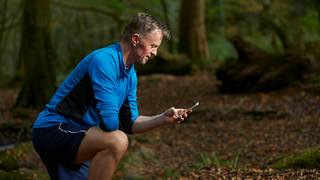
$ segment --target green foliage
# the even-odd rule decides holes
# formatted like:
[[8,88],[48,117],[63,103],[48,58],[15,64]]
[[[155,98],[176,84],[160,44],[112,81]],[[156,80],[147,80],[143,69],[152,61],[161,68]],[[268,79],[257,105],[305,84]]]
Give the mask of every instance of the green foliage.
[[214,152],[210,155],[209,156],[206,152],[205,154],[201,153],[202,162],[200,163],[192,163],[188,164],[189,169],[190,168],[193,168],[197,170],[201,169],[205,164],[209,164],[211,163],[219,167],[228,167],[237,168],[241,166],[238,162],[239,157],[242,150],[244,146],[244,144],[239,151],[237,155],[229,160],[225,160],[225,161],[218,158]]
[[[202,162],[202,163],[207,164],[211,162],[212,161],[211,158],[207,153],[203,154],[201,152]],[[213,156],[215,156],[215,153],[213,153]]]
[[163,179],[173,178],[177,178],[181,176],[181,172],[180,174],[179,170],[175,169],[174,170],[168,169],[165,171],[164,177],[163,175]]
[[316,169],[320,168],[320,144],[316,146],[308,149],[306,149],[300,152],[297,151],[283,155],[270,161],[271,164],[274,164],[272,168],[281,170],[284,169],[290,169],[288,168],[297,169]]
[[[223,60],[233,56],[235,51],[229,48],[223,35],[221,39],[216,38],[217,35],[221,35],[221,25],[225,26],[224,29],[225,39],[226,39],[232,36],[240,36],[250,40],[252,43],[269,52],[278,52],[283,51],[283,48],[280,39],[273,26],[264,19],[262,15],[267,14],[269,21],[273,21],[281,28],[288,38],[289,41],[293,41],[295,43],[302,43],[306,41],[319,39],[317,35],[319,34],[319,23],[317,10],[320,4],[318,0],[309,0],[305,1],[293,0],[273,0],[269,7],[268,14],[264,8],[263,1],[257,0],[206,0],[206,21],[207,35],[209,42],[210,55],[215,60]],[[220,3],[223,3],[222,7],[224,8],[226,19],[225,24],[221,24],[219,19],[221,19],[219,12],[221,7]]]
[[202,168],[204,164],[202,163],[191,163],[187,164],[189,166],[187,167],[193,169],[198,170]]
[[202,162],[200,163],[192,163],[188,164],[188,167],[191,168],[198,170],[202,168],[205,164],[209,164],[211,163],[219,167],[228,167],[237,168],[241,166],[242,165],[238,164],[239,155],[240,155],[242,148],[241,149],[235,157],[229,160],[225,160],[225,161],[218,158],[215,153],[210,154],[212,155],[205,154],[201,154],[202,160]]
[[50,179],[47,175],[46,173],[43,173],[36,170],[26,169],[28,168],[22,168],[22,169],[11,171],[7,173],[5,178],[2,180],[24,180],[28,179],[41,180],[48,180]]
[[22,143],[22,144],[18,146],[0,153],[0,179],[3,180],[23,180],[28,179],[45,180],[49,180],[48,174],[47,173],[45,169],[42,165],[42,163],[40,159],[36,154],[33,147],[32,142],[27,142],[29,143]]
[[208,43],[208,47],[210,54],[211,59],[214,60],[225,60],[229,58],[235,58],[237,57],[237,53],[235,48],[233,47],[231,43],[224,38],[219,36],[217,36],[213,39],[215,40]]
[[265,50],[265,51],[273,53],[274,52],[278,52],[283,50],[283,48],[280,40],[278,39],[275,40],[274,45],[272,45],[272,37],[271,35],[269,36],[261,36],[253,38],[253,37],[248,36],[244,37],[245,40],[255,45],[261,49]]
[[318,12],[310,9],[306,9],[308,10],[305,12],[307,12],[305,16],[301,17],[302,26],[309,32],[317,33],[318,32],[313,32],[319,29],[319,25]]
[[224,161],[218,158],[214,152],[213,156],[213,160],[214,164],[220,167],[231,167],[236,168],[240,166],[238,163],[239,155],[239,154],[230,160],[228,160]]
[[[127,179],[147,179],[143,175],[138,172],[131,169],[130,166],[134,165],[137,169],[141,168],[144,169],[149,168],[145,166],[144,162],[147,161],[157,164],[160,168],[164,170],[164,174],[162,176],[163,179],[172,178],[176,178],[181,176],[181,174],[178,169],[173,169],[161,163],[156,159],[155,154],[151,149],[142,146],[140,147],[135,149],[131,152],[126,155],[120,162],[117,169],[115,174],[117,174],[117,172],[122,172],[122,178]],[[130,142],[131,143],[139,142],[141,143],[150,142],[150,140],[144,139],[142,137],[136,136],[129,136]]]
[[[57,58],[55,65],[59,67],[57,76],[61,76],[61,74],[68,74],[87,54],[96,49],[108,46],[119,41],[123,30],[127,22],[138,12],[144,12],[151,13],[161,21],[165,23],[165,14],[160,0],[151,1],[145,0],[124,0],[120,1],[114,0],[71,0],[69,1],[55,0],[50,4],[51,17],[51,29],[54,48],[56,49]],[[236,56],[236,51],[226,39],[236,35],[252,40],[253,43],[270,52],[279,51],[283,50],[280,44],[279,37],[274,37],[274,29],[260,18],[263,11],[262,1],[258,0],[205,0],[206,29],[211,60],[223,60]],[[318,0],[273,0],[270,8],[273,14],[269,17],[276,17],[287,30],[287,33],[290,38],[295,40],[301,35],[302,41],[319,39],[319,31],[318,8],[320,4]],[[0,62],[2,65],[0,71],[0,77],[5,78],[9,78],[15,75],[14,71],[17,64],[18,55],[17,51],[20,47],[21,21],[19,21],[21,13],[14,19],[14,13],[19,11],[19,4],[22,0],[9,0],[6,10],[0,7],[1,12],[8,17],[7,25],[14,25],[12,29],[4,31],[0,47],[4,51],[0,56]],[[169,22],[171,28],[173,47],[176,47],[179,42],[179,12],[181,4],[181,0],[166,0]],[[55,5],[55,3],[60,3],[68,5],[70,7],[63,7]],[[101,13],[93,9],[98,9],[109,13]],[[161,46],[167,48],[166,42]],[[272,42],[276,43],[276,47],[272,46]]]
[[0,179],[4,180],[6,178],[7,174],[7,172],[3,170],[0,169]]
[[1,153],[0,156],[0,160],[1,164],[0,165],[1,169],[8,171],[18,169],[23,166],[24,163],[28,161],[28,159],[27,154],[34,153],[33,147],[31,141],[30,143],[22,144],[21,146],[17,147],[14,148]]

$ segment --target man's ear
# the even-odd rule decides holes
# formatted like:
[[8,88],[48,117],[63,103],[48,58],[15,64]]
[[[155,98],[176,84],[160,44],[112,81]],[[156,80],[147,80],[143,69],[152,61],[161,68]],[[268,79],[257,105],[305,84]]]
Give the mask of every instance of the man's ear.
[[138,34],[133,34],[132,37],[132,45],[135,46],[139,43],[140,37],[140,35]]

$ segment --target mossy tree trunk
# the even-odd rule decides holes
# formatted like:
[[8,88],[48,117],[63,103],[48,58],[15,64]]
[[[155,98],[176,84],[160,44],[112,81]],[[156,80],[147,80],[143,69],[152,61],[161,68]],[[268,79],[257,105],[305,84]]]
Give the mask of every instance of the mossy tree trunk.
[[[263,10],[261,16],[263,20],[264,21],[269,25],[278,36],[281,41],[282,45],[285,50],[289,50],[294,48],[294,43],[292,39],[290,39],[289,35],[288,30],[284,22],[282,22],[286,20],[281,19],[279,15],[272,9],[273,4],[273,0],[263,0],[261,1],[263,8]],[[294,40],[297,41],[297,40],[298,39]]]
[[209,59],[210,57],[208,48],[206,35],[205,28],[205,16],[204,12],[205,0],[182,0],[181,8],[180,13],[180,22],[179,33],[180,31],[179,40],[180,38],[179,47],[179,53],[186,53],[194,62],[200,60]]
[[54,93],[55,89],[54,82],[55,84],[55,76],[53,63],[54,59],[54,54],[51,43],[49,25],[50,21],[49,0],[28,0],[24,1],[23,22],[22,30],[21,45],[19,57],[19,62],[23,65],[25,70],[24,75],[24,79],[22,87],[13,109],[24,108],[35,108],[43,106],[46,103],[48,103]]

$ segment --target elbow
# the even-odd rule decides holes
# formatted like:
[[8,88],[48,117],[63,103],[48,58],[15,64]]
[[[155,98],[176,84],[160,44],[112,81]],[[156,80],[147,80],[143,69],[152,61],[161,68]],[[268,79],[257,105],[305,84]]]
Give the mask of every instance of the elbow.
[[122,123],[121,125],[125,133],[130,134],[134,134],[132,129],[133,127],[134,122],[130,121],[131,122]]

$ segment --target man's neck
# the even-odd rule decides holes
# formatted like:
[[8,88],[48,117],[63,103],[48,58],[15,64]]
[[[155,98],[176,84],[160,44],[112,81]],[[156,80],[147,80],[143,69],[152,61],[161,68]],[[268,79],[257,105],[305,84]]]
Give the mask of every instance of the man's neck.
[[127,42],[120,41],[120,45],[122,50],[123,59],[124,61],[125,67],[129,67],[132,63],[133,64],[130,54],[131,54],[132,47],[131,49],[130,44],[126,43]]

